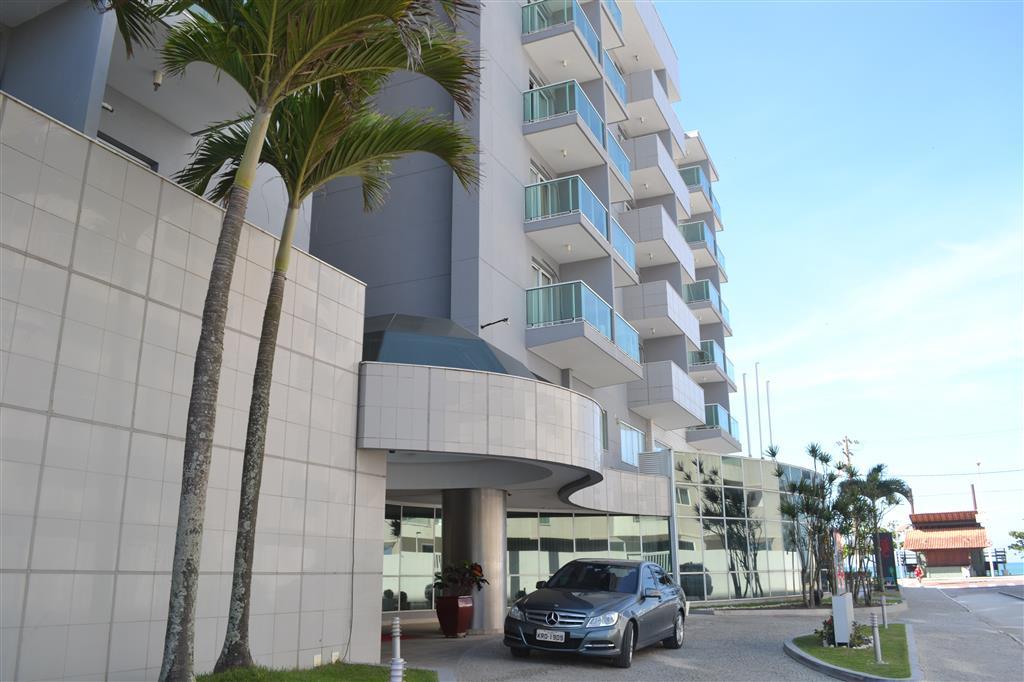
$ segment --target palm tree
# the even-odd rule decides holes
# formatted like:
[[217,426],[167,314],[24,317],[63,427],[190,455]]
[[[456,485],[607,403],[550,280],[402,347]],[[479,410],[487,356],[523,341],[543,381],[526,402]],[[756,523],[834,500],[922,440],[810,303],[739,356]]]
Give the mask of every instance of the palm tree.
[[[206,62],[238,82],[250,98],[253,108],[245,147],[234,170],[204,306],[186,427],[182,481],[161,680],[193,679],[194,617],[206,492],[215,422],[229,290],[245,211],[273,111],[277,104],[295,93],[332,80],[362,78],[375,74],[384,76],[402,68],[424,66],[425,46],[439,46],[430,51],[432,76],[465,112],[470,108],[477,67],[463,44],[455,40],[433,41],[439,29],[434,2],[424,0],[201,0],[171,31],[162,48],[163,68],[170,76],[183,74],[190,64]],[[465,7],[458,0],[444,0],[440,6],[451,14]]]
[[[253,555],[274,359],[295,223],[303,200],[329,181],[344,175],[362,179],[364,208],[371,211],[383,202],[388,186],[387,177],[390,161],[410,152],[429,152],[447,162],[466,189],[477,183],[474,142],[455,124],[412,111],[397,117],[384,116],[365,106],[353,111],[350,94],[329,83],[285,99],[275,108],[260,161],[274,167],[283,178],[289,201],[266,304],[253,382],[243,465],[232,591],[225,642],[214,672],[253,665],[248,643],[248,628]],[[248,122],[209,133],[201,141],[191,163],[177,177],[183,186],[202,195],[211,179],[227,164],[227,170],[208,195],[219,202],[230,196],[231,176],[243,156],[252,123]]]
[[873,539],[873,550],[878,588],[883,591],[885,585],[881,574],[880,531],[879,526],[884,515],[899,502],[900,497],[909,502],[912,498],[912,492],[909,486],[903,479],[887,477],[886,464],[875,464],[864,477],[851,477],[841,484],[845,491],[864,499],[870,503],[869,513],[870,523]]

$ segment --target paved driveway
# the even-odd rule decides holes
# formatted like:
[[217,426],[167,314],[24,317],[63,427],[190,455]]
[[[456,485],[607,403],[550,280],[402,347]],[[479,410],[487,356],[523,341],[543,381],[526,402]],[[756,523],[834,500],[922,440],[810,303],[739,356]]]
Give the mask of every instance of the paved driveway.
[[899,619],[913,624],[924,678],[929,681],[992,680],[1024,680],[1024,648],[1019,641],[1024,623],[1024,601],[999,593],[999,588],[952,589],[929,587],[918,588],[904,585],[901,589],[909,608]]
[[[683,649],[671,651],[656,645],[638,652],[630,670],[617,669],[604,662],[557,654],[534,654],[528,659],[514,659],[498,637],[478,637],[457,641],[442,642],[431,635],[403,641],[403,656],[409,666],[438,668],[442,682],[490,682],[528,680],[532,682],[553,681],[557,682],[646,680],[650,682],[694,680],[822,680],[827,679],[787,658],[782,651],[782,640],[810,631],[819,624],[826,612],[810,614],[793,611],[757,612],[722,613],[712,616],[692,614],[687,622],[686,639]],[[385,653],[381,661],[386,663],[389,654]]]

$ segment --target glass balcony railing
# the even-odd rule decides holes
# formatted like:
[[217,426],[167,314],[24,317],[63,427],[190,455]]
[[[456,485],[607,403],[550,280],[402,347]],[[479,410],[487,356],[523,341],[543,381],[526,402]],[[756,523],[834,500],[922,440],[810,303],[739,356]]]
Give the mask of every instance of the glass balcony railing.
[[610,218],[611,232],[611,242],[613,247],[632,269],[636,271],[636,261],[635,244],[628,234],[625,232],[614,218]]
[[722,217],[720,206],[716,196],[715,196],[713,192],[709,187],[708,192],[713,211],[720,221]]
[[602,64],[614,91],[616,92],[623,103],[627,103],[627,87],[624,79],[621,73],[607,51],[604,51]]
[[540,121],[566,114],[574,111],[578,113],[599,142],[603,145],[605,140],[605,128],[603,120],[579,84],[574,80],[523,92],[523,120],[527,123]]
[[719,310],[726,326],[731,328],[730,312],[728,308],[724,302],[719,301]]
[[721,310],[721,302],[719,292],[715,286],[708,280],[701,280],[687,285],[685,299],[687,303],[706,301],[711,302],[713,307],[717,310]]
[[720,428],[738,440],[740,436],[739,431],[738,421],[730,415],[728,411],[721,404],[707,404],[705,407],[705,424],[697,426],[691,427],[691,430],[699,430]]
[[714,364],[721,368],[731,381],[735,381],[733,363],[726,356],[724,351],[716,341],[712,340],[706,340],[701,342],[701,351],[689,351],[689,362],[692,367],[699,367]]
[[638,331],[617,313],[614,314],[614,339],[617,346],[639,364],[640,361],[640,343]]
[[694,221],[679,224],[679,228],[688,243],[706,243],[709,249],[713,254],[720,268],[725,271],[725,261],[724,254],[720,249],[715,238],[715,231],[711,228],[703,221]]
[[582,213],[604,237],[608,240],[608,211],[579,175],[526,186],[525,191],[525,218],[527,222],[549,218],[576,212]]
[[620,32],[623,30],[623,19],[621,10],[615,0],[602,0],[602,3],[609,13]]
[[628,183],[631,179],[630,166],[629,158],[619,144],[610,130],[608,130],[606,138],[607,142],[606,146],[608,150],[611,160]]
[[688,188],[700,187],[709,196],[709,201],[712,195],[710,181],[700,165],[680,168],[679,171],[681,177]]
[[573,22],[579,31],[595,59],[600,60],[601,52],[600,40],[593,26],[576,0],[542,0],[527,4],[522,7],[522,33],[526,35],[538,32],[557,25]]
[[572,323],[582,321],[586,322],[607,338],[612,341],[612,311],[610,306],[581,280],[528,289],[526,293],[527,303],[527,328],[540,327]]

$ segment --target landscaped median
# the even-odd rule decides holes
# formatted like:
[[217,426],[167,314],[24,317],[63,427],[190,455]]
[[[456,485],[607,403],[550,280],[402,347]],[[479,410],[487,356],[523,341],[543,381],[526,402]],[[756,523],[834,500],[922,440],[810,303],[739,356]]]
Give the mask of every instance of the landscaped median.
[[[289,670],[277,670],[260,667],[233,670],[218,674],[198,675],[198,682],[387,682],[390,678],[390,669],[386,666],[378,666],[359,664],[333,663],[307,669]],[[408,682],[437,682],[438,676],[436,671],[410,668],[406,668],[404,680]]]
[[883,680],[912,680],[920,678],[917,671],[911,626],[893,623],[887,628],[879,627],[883,664],[875,664],[873,646],[858,648],[823,646],[820,637],[812,634],[795,638],[786,642],[784,648],[786,654],[804,665],[835,678],[860,682]]

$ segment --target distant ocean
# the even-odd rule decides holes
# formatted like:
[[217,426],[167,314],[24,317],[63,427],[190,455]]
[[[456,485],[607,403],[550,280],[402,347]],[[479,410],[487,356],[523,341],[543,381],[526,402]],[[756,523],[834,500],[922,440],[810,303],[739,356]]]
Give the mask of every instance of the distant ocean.
[[1006,567],[1009,574],[1014,575],[1024,575],[1024,562],[1007,562]]

